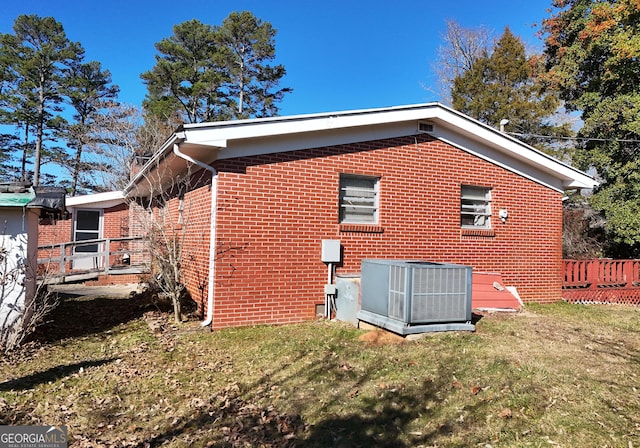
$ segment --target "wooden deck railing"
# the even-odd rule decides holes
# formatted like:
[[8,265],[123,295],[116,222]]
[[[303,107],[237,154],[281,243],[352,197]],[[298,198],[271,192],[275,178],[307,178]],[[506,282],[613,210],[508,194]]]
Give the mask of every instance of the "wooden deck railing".
[[628,288],[640,286],[640,260],[631,259],[627,260],[599,259],[591,260],[564,260],[564,273],[563,288],[587,288],[592,289],[618,287],[624,287]]
[[632,259],[621,260],[607,259],[593,259],[591,260],[563,260],[564,271],[563,286],[563,298],[571,302],[588,303],[615,303],[640,305],[640,260]]
[[[118,274],[149,272],[150,260],[144,237],[121,237],[67,242],[50,245],[43,245],[38,247],[38,273],[40,278],[62,277],[80,273]],[[87,248],[93,246],[98,251],[78,251],[77,249]]]

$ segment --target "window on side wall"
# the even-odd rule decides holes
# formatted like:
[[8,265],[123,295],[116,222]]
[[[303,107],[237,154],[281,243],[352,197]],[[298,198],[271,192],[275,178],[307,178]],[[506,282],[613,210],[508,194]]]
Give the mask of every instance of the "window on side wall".
[[379,178],[375,177],[346,174],[340,174],[339,215],[339,223],[368,224],[378,224]]
[[464,185],[461,188],[461,228],[491,229],[491,189],[487,187],[470,186]]

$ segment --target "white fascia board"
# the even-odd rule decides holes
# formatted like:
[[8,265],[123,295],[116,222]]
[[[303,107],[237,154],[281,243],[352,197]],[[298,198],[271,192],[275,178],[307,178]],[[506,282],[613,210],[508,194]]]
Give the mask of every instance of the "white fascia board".
[[439,105],[436,103],[380,109],[349,111],[320,114],[305,115],[213,123],[206,123],[195,125],[184,125],[185,141],[196,144],[208,144],[220,148],[227,147],[227,142],[234,140],[283,136],[291,134],[301,134],[364,126],[371,126],[423,119],[434,117]]
[[101,193],[69,197],[65,198],[65,204],[67,208],[108,208],[124,203],[124,195],[122,191],[112,191]]

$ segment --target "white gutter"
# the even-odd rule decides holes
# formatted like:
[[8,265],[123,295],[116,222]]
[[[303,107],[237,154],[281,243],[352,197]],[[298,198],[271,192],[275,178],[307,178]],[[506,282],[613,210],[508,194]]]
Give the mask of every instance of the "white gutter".
[[201,161],[195,159],[179,150],[179,143],[173,143],[173,151],[175,155],[212,173],[211,188],[211,212],[209,258],[209,263],[207,299],[207,311],[205,319],[201,324],[202,327],[211,325],[213,317],[214,293],[215,256],[216,244],[217,193],[217,170]]

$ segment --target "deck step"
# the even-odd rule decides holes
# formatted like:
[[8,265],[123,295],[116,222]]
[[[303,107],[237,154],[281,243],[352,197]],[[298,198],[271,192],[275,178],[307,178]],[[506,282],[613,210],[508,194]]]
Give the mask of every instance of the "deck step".
[[500,273],[495,273],[475,272],[474,270],[472,278],[472,308],[480,310],[494,309],[509,310],[520,310],[521,304],[517,297],[507,288]]

